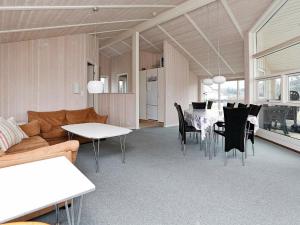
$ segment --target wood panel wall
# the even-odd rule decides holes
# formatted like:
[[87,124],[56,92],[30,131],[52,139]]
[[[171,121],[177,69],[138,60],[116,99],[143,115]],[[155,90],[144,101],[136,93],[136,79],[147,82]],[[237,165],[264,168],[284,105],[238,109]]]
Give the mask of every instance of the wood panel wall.
[[105,115],[109,115],[108,120],[108,124],[125,127],[134,129],[136,128],[135,107],[136,107],[135,100],[135,94],[123,94],[113,93],[110,93],[106,94],[99,94],[98,99],[98,103],[99,107],[98,110],[100,114]]
[[[27,121],[27,116],[26,112],[29,110],[48,111],[63,109],[77,109],[86,107],[87,101],[87,93],[86,89],[87,79],[87,57],[88,53],[87,46],[88,42],[87,35],[81,34],[79,35],[74,35],[12,43],[0,44],[0,116],[6,117],[13,116],[19,121]],[[73,87],[74,83],[80,84],[81,94],[73,94]]]
[[189,102],[189,63],[187,59],[170,44],[166,41],[164,41],[164,51],[165,67],[166,85],[165,118],[165,126],[173,126],[178,125],[178,116],[174,106],[174,102],[179,103],[182,107],[183,110],[188,108]]

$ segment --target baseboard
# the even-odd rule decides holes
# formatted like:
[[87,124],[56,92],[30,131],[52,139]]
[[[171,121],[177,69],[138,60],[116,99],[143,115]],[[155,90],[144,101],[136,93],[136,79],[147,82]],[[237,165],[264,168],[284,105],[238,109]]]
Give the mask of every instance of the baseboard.
[[259,129],[256,134],[257,136],[270,141],[274,143],[290,149],[294,151],[300,152],[300,140],[298,140],[294,138],[289,137],[269,131],[263,129]]

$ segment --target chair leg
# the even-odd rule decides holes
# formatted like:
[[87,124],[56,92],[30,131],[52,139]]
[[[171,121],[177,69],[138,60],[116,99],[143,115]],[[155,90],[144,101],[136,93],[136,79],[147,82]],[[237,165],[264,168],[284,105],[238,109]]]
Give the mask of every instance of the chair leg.
[[197,145],[199,143],[198,132],[196,133],[196,137]]
[[242,151],[242,165],[245,166],[245,156],[244,158],[245,154],[244,151],[243,153]]
[[227,152],[225,152],[224,166],[227,166]]
[[255,155],[254,146],[254,144],[252,144],[252,148],[253,156]]

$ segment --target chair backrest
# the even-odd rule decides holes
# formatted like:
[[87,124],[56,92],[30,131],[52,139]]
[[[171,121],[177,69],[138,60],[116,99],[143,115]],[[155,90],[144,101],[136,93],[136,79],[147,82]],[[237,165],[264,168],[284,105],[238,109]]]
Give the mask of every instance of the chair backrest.
[[299,93],[296,91],[290,91],[290,100],[293,101],[298,101],[300,97]]
[[234,108],[235,103],[227,103],[227,108]]
[[208,101],[207,104],[207,109],[211,109],[213,104],[213,101]]
[[247,106],[247,104],[239,103],[238,104],[238,108],[246,108]]
[[237,149],[241,152],[245,152],[245,143],[244,145],[245,132],[246,124],[250,109],[249,107],[247,108],[232,108],[224,107],[224,111],[225,129],[225,152],[227,152],[231,150],[232,149]]
[[193,109],[205,109],[206,107],[206,102],[192,102]]
[[178,114],[179,126],[179,130],[182,135],[184,131],[184,117],[181,106],[179,104],[175,103],[174,104],[174,105],[176,109]]
[[250,104],[250,110],[249,115],[258,116],[259,113],[262,106],[263,105],[258,105]]

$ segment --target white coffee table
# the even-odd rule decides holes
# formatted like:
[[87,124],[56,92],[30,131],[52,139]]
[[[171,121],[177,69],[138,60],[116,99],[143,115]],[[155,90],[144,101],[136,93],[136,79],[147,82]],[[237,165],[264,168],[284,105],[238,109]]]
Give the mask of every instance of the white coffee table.
[[[81,124],[74,124],[70,125],[62,126],[62,129],[66,130],[68,133],[69,139],[71,139],[73,134],[86,138],[91,139],[93,143],[93,149],[95,156],[96,172],[100,171],[99,170],[99,160],[100,144],[100,140],[102,139],[114,137],[120,137],[120,141],[122,154],[122,162],[125,163],[125,151],[126,135],[132,132],[132,130],[125,128],[106,124],[98,123],[83,123]],[[95,146],[95,145],[95,141],[97,141],[97,150]]]
[[[82,201],[83,195],[84,195],[95,190],[95,185],[88,180],[71,162],[64,157],[55,158],[28,163],[4,168],[0,168],[0,179],[1,183],[0,188],[0,224],[4,223],[51,206],[56,206],[57,212],[58,214],[58,209],[57,205],[64,202],[66,208],[68,223],[70,225],[75,225],[75,221],[77,218],[77,225],[80,223]],[[75,219],[74,200],[78,196],[79,198],[78,215]],[[69,199],[72,202],[71,207],[69,211],[68,203]]]

